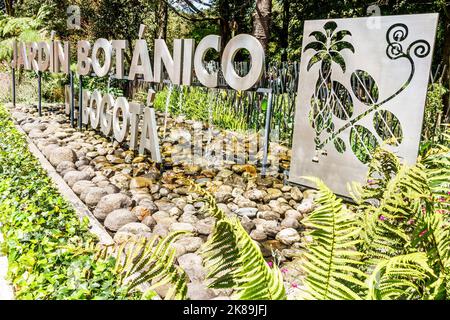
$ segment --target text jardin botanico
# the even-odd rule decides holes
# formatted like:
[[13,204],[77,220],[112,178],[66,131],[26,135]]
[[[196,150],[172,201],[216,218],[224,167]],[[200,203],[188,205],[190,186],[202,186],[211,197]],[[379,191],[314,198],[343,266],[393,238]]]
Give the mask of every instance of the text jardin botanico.
[[[109,40],[102,38],[96,40],[92,47],[90,41],[82,40],[77,42],[77,73],[82,76],[94,74],[99,77],[108,75],[114,63],[114,78],[134,80],[137,75],[142,75],[145,82],[162,83],[163,64],[172,83],[178,85],[191,85],[193,68],[200,83],[207,87],[218,87],[218,71],[209,71],[205,68],[204,57],[209,50],[221,51],[221,37],[216,35],[208,35],[201,40],[195,48],[194,39],[174,39],[172,55],[163,39],[154,39],[153,67],[151,63],[146,40],[140,39],[136,40],[133,51],[131,64],[126,77],[124,67],[124,52],[128,46],[127,40]],[[101,95],[96,89],[93,93],[83,91],[83,108],[82,123],[89,124],[94,129],[100,129],[106,135],[111,135],[119,142],[123,142],[130,131],[130,149],[138,149],[141,154],[148,150],[156,163],[161,161],[154,108],[142,108],[138,103],[129,103],[124,96],[114,99],[111,94]],[[259,41],[251,35],[241,34],[231,39],[224,48],[221,60],[221,69],[227,85],[236,90],[246,90],[252,87],[259,81],[264,69],[264,50]],[[33,70],[37,72],[70,73],[70,42],[57,40],[48,42],[13,42],[13,52],[12,67],[18,69]],[[246,76],[240,77],[234,69],[233,63],[236,53],[244,48],[250,53],[251,67]],[[139,116],[143,113],[142,134],[138,145]],[[150,92],[148,101],[152,100],[154,92]]]

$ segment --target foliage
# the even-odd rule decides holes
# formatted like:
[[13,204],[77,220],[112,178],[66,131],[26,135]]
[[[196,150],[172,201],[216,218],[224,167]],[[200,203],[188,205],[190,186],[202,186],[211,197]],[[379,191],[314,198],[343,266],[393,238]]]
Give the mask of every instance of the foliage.
[[[201,88],[193,87],[191,88],[182,88],[179,90],[172,89],[169,99],[168,113],[172,115],[184,115],[189,119],[197,120],[205,122],[209,122],[221,128],[239,131],[244,131],[248,128],[247,122],[243,114],[234,110],[231,99],[227,99],[228,92],[224,90],[217,92],[212,92],[206,91]],[[167,86],[157,93],[154,102],[155,109],[159,111],[165,112],[166,108],[166,103],[170,90]],[[145,101],[146,97],[141,94],[137,98]]]
[[277,300],[286,298],[285,290],[281,273],[277,266],[270,267],[264,259],[258,246],[250,237],[236,217],[226,217],[224,213],[217,205],[215,198],[209,192],[194,184],[189,182],[196,192],[203,196],[207,205],[206,209],[208,214],[217,219],[215,227],[212,235],[202,248],[202,255],[204,259],[205,266],[208,272],[207,277],[211,282],[208,287],[215,288],[232,288],[236,290],[234,297],[238,299],[255,300]]
[[[141,294],[134,289],[137,285],[155,279],[159,281],[150,288],[169,282],[173,284],[171,297],[184,298],[186,291],[183,272],[173,265],[174,251],[170,246],[182,233],[171,234],[160,240],[155,238],[135,243],[126,243],[127,247],[96,247],[96,237],[89,232],[87,217],[80,221],[70,204],[64,200],[28,149],[26,139],[16,130],[7,110],[2,106],[0,110],[0,125],[2,132],[0,139],[0,221],[5,241],[1,244],[1,248],[8,258],[8,276],[14,285],[16,298],[21,299],[133,299],[140,298]],[[148,292],[144,297],[152,296]]]
[[[450,295],[448,284],[450,268],[450,221],[449,217],[450,179],[449,136],[444,134],[445,144],[432,148],[416,165],[410,166],[403,164],[392,154],[382,149],[378,150],[370,163],[367,184],[363,186],[355,183],[352,191],[356,203],[355,212],[348,211],[323,183],[317,180],[319,191],[318,207],[314,211],[304,222],[306,226],[314,228],[310,233],[313,240],[312,244],[307,244],[307,251],[302,262],[303,268],[307,273],[305,281],[306,287],[303,297],[350,299],[448,299]],[[336,257],[333,250],[342,251],[343,257]],[[339,291],[346,290],[347,296]],[[364,277],[368,279],[364,282],[360,282]]]
[[449,91],[441,83],[435,82],[429,86],[427,93],[427,99],[426,101],[424,117],[422,129],[422,141],[420,147],[420,154],[424,155],[435,143],[443,143],[443,141],[439,141],[446,129],[447,124],[444,123],[444,111],[443,96]]
[[45,22],[49,12],[49,7],[44,5],[40,7],[40,8],[35,17],[13,17],[4,14],[0,16],[0,61],[6,60],[10,61],[12,54],[12,40],[17,38],[17,41],[28,42],[41,40],[45,37],[46,27]]
[[312,298],[317,299],[359,299],[364,283],[365,274],[358,269],[362,258],[362,253],[356,250],[356,245],[361,241],[356,238],[360,229],[350,211],[342,206],[342,199],[338,199],[320,180],[312,178],[310,180],[315,181],[319,189],[319,195],[316,201],[318,208],[309,216],[303,220],[303,225],[314,229],[308,233],[314,240],[305,254],[304,269],[307,275],[305,283]]
[[[171,233],[165,237],[154,236],[150,239],[144,237],[136,238],[132,238],[120,245],[95,245],[91,242],[82,252],[87,252],[94,253],[96,263],[113,258],[115,262],[112,274],[113,274],[118,287],[122,287],[129,293],[135,293],[143,290],[140,286],[145,285],[150,286],[145,291],[143,296],[149,296],[152,291],[157,287],[170,283],[171,286],[164,299],[185,299],[187,291],[186,280],[186,275],[180,267],[174,265],[175,254],[176,250],[170,245],[186,233],[185,230]],[[151,285],[152,280],[155,282]]]

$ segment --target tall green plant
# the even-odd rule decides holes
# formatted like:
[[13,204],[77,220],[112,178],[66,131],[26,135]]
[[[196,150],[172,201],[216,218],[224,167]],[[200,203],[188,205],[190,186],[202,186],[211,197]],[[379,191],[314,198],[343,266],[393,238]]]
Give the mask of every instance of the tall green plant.
[[450,293],[450,221],[449,214],[450,184],[450,154],[448,134],[443,136],[445,144],[432,149],[413,166],[404,165],[392,154],[383,150],[378,150],[369,166],[369,171],[366,185],[353,184],[353,194],[356,205],[353,211],[347,210],[343,205],[321,181],[316,180],[319,190],[318,207],[303,221],[304,225],[313,229],[309,233],[314,241],[306,244],[307,250],[300,263],[306,273],[305,284],[306,288],[300,296],[321,299],[450,299]]
[[15,17],[4,14],[0,15],[0,61],[11,60],[12,52],[12,41],[15,39],[22,42],[40,41],[44,38],[47,31],[45,22],[50,12],[48,5],[42,5],[35,17]]
[[232,217],[228,218],[224,213],[217,205],[215,198],[210,193],[191,182],[188,182],[196,192],[203,196],[206,203],[206,211],[208,215],[215,217],[217,221],[212,235],[202,248],[202,254],[207,271],[208,271],[207,278],[211,281],[209,286],[213,288],[231,288],[235,290],[234,298],[240,299],[257,300],[274,300],[285,299],[286,295],[281,272],[277,266],[269,267],[264,258],[259,247],[250,237],[236,217]]

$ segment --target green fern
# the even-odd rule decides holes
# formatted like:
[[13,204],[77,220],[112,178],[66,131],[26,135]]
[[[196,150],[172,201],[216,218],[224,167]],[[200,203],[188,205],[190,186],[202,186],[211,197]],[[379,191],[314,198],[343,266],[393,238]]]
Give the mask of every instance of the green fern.
[[218,288],[234,288],[236,292],[234,297],[238,299],[249,300],[274,300],[285,299],[285,291],[282,276],[280,270],[275,266],[271,269],[264,259],[258,246],[250,237],[243,227],[238,219],[235,217],[224,219],[218,222],[212,236],[205,245],[202,255],[205,261],[205,265],[208,271],[207,278],[213,280],[209,287]]
[[[150,285],[146,290],[145,296],[151,291],[160,286],[170,283],[171,286],[164,299],[185,299],[187,294],[186,276],[183,270],[174,264],[175,256],[175,248],[171,247],[172,243],[188,232],[182,231],[172,233],[161,239],[155,236],[150,239],[143,237],[137,240],[130,240],[120,245],[104,246],[97,249],[97,259],[104,259],[108,256],[112,256],[116,258],[116,263],[114,271],[117,275],[117,283],[127,288],[128,292],[132,292],[138,289],[142,285]],[[153,279],[154,283],[150,286]]]
[[386,260],[381,261],[376,267],[374,271],[368,280],[369,290],[367,299],[417,299],[422,297],[425,285],[428,280],[434,277],[433,270],[429,267],[426,254],[422,252],[418,252],[409,254],[396,256]]
[[[305,255],[302,263],[307,275],[305,281],[307,289],[303,297],[319,299],[365,298],[370,299],[450,299],[450,224],[448,212],[450,164],[449,150],[446,144],[432,148],[415,166],[402,165],[393,154],[381,149],[376,152],[369,166],[368,183],[364,186],[353,184],[352,193],[356,203],[356,214],[339,219],[346,211],[339,200],[317,179],[319,190],[318,206],[312,214],[302,222],[311,229],[310,233],[314,241],[306,246],[308,251]],[[349,250],[355,257],[354,262],[344,263],[345,259],[335,260],[334,248],[336,248],[338,230],[341,235],[348,235],[349,245],[344,242],[343,247],[352,246]],[[354,282],[364,278],[362,273],[368,276],[365,286]],[[350,281],[343,277],[349,277],[345,271],[351,271]],[[337,271],[341,271],[334,278],[330,275]]]
[[385,259],[410,252],[410,245],[415,235],[421,232],[419,224],[411,225],[410,221],[420,221],[421,207],[422,203],[431,196],[427,182],[427,178],[422,165],[418,164],[412,167],[400,164],[397,158],[392,154],[380,148],[375,154],[373,161],[369,166],[368,184],[358,189],[354,187],[353,194],[358,206],[358,214],[361,221],[361,236],[363,241],[361,250],[365,253],[365,260],[372,266]]
[[269,267],[264,258],[259,247],[250,237],[236,217],[227,218],[222,210],[218,207],[214,196],[191,181],[186,181],[186,183],[192,186],[193,190],[203,196],[206,205],[206,209],[209,215],[218,218],[212,235],[202,248],[201,254],[204,260],[205,266],[208,272],[207,279],[212,280],[208,287],[215,288],[231,288],[235,289],[234,298],[248,300],[276,300],[285,299],[286,295],[281,272],[277,266]]
[[357,268],[362,264],[361,260],[362,254],[355,249],[360,240],[357,239],[360,231],[356,224],[356,220],[349,210],[343,207],[342,200],[337,198],[325,185],[321,180],[313,178],[306,178],[316,183],[320,193],[316,201],[318,207],[306,218],[301,222],[306,226],[313,229],[309,233],[313,240],[304,256],[302,267],[306,273],[305,284],[307,289],[303,294],[303,298],[324,299],[361,299],[365,289],[364,279],[366,275]]

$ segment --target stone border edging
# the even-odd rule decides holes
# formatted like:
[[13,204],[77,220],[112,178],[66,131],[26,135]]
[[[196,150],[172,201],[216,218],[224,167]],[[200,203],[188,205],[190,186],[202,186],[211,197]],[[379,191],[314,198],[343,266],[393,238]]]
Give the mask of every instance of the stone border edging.
[[79,218],[87,217],[90,222],[90,226],[89,230],[99,237],[99,243],[107,245],[114,244],[114,240],[112,238],[101,224],[90,211],[89,209],[78,197],[66,183],[63,179],[56,171],[56,170],[45,157],[26,133],[16,122],[15,127],[24,135],[28,144],[28,148],[33,155],[38,159],[41,165],[47,172],[49,176],[55,184],[63,197],[70,202]]

